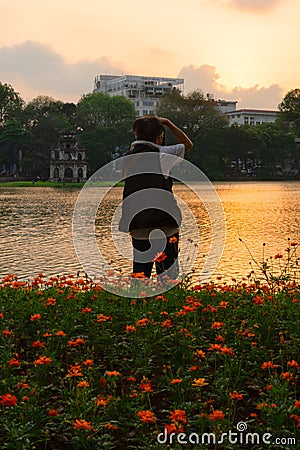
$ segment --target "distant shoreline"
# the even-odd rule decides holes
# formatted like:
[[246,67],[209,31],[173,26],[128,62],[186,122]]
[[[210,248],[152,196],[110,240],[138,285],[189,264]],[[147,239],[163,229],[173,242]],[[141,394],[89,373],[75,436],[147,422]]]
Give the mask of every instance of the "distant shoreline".
[[[82,188],[88,182],[62,182],[40,181],[9,181],[1,182],[0,180],[0,187],[39,187],[62,188]],[[116,185],[112,182],[98,181],[93,183],[91,181],[90,185],[93,186],[103,187]],[[118,185],[122,186],[122,183],[118,183]]]
[[[62,188],[81,188],[86,185],[88,186],[88,182],[62,182],[40,181],[0,181],[0,187],[39,187]],[[274,181],[279,182],[296,181],[300,181],[300,177],[266,177],[262,178],[258,177],[233,177],[231,178],[226,178],[215,180],[209,180],[213,183],[224,182],[232,183],[233,182],[270,182]],[[118,185],[116,186],[122,186],[125,184],[122,182],[117,183],[106,181],[99,181],[95,182],[91,182],[90,185],[94,186],[102,187]],[[177,184],[176,180],[174,180],[174,184]]]

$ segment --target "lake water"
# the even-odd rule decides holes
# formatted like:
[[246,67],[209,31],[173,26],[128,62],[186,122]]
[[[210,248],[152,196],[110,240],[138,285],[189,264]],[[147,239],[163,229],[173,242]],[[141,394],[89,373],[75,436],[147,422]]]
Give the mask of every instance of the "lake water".
[[[66,188],[26,188],[0,187],[0,277],[12,273],[22,278],[32,278],[41,272],[47,276],[67,274],[75,274],[82,269],[75,252],[72,237],[72,217],[75,205],[80,189]],[[215,183],[214,186],[219,196],[225,213],[226,223],[226,241],[221,259],[213,274],[212,279],[221,274],[227,279],[233,277],[240,279],[249,273],[251,257],[240,239],[245,242],[256,259],[261,260],[263,253],[263,243],[266,256],[273,256],[278,253],[284,253],[289,238],[293,241],[300,241],[300,182],[229,182]],[[96,225],[96,233],[98,246],[113,268],[130,273],[131,263],[119,254],[110,237],[110,223],[113,212],[121,200],[122,188],[114,187],[102,202],[97,214]],[[174,192],[184,200],[192,212],[198,223],[200,232],[200,247],[194,265],[193,282],[197,282],[211,243],[211,229],[208,215],[204,207],[186,186],[177,185]],[[195,246],[190,242],[190,247],[180,251],[195,253]],[[130,245],[127,235],[121,235],[124,245]],[[188,234],[188,226],[182,231]]]

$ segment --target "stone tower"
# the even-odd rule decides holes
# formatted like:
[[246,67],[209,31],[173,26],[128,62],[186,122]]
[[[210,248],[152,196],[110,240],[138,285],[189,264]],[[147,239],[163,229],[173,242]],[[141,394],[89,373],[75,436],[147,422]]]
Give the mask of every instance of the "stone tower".
[[76,131],[64,130],[60,132],[58,143],[55,148],[51,151],[50,170],[50,174],[49,181],[62,181],[66,182],[77,181],[87,181],[87,172],[88,164],[86,156],[86,149],[78,147],[77,135]]

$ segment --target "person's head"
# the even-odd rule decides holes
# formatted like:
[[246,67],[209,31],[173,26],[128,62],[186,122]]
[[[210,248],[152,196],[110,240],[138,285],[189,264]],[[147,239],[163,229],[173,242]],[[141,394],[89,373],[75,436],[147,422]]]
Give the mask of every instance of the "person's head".
[[135,119],[133,123],[133,134],[137,140],[144,140],[156,143],[161,145],[163,143],[165,130],[164,131],[164,127],[157,117],[149,115],[150,116],[142,116]]

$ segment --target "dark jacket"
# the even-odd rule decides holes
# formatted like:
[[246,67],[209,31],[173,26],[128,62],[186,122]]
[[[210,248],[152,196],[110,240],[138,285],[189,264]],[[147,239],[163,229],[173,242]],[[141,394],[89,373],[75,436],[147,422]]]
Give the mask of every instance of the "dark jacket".
[[[171,177],[162,174],[160,163],[160,154],[159,149],[145,144],[137,144],[123,156],[136,155],[136,159],[132,157],[128,159],[128,164],[124,163],[123,172],[125,176],[125,184],[123,194],[123,202],[126,198],[126,204],[122,206],[122,215],[119,226],[119,230],[126,232],[143,228],[157,228],[165,226],[179,227],[181,223],[181,214],[175,198],[172,191],[173,182]],[[135,209],[137,208],[135,198],[131,201],[129,197],[133,194],[143,189],[150,189],[152,188],[167,191],[171,194],[167,199],[167,206],[166,203],[166,196],[162,195],[162,201],[161,203],[159,194],[155,197],[158,208],[149,208],[143,209],[142,205],[134,216]],[[150,155],[151,167],[154,173],[147,172],[143,166],[143,161],[146,158],[141,154],[146,152],[157,153],[157,155]],[[131,175],[129,174],[136,172],[136,174]]]

